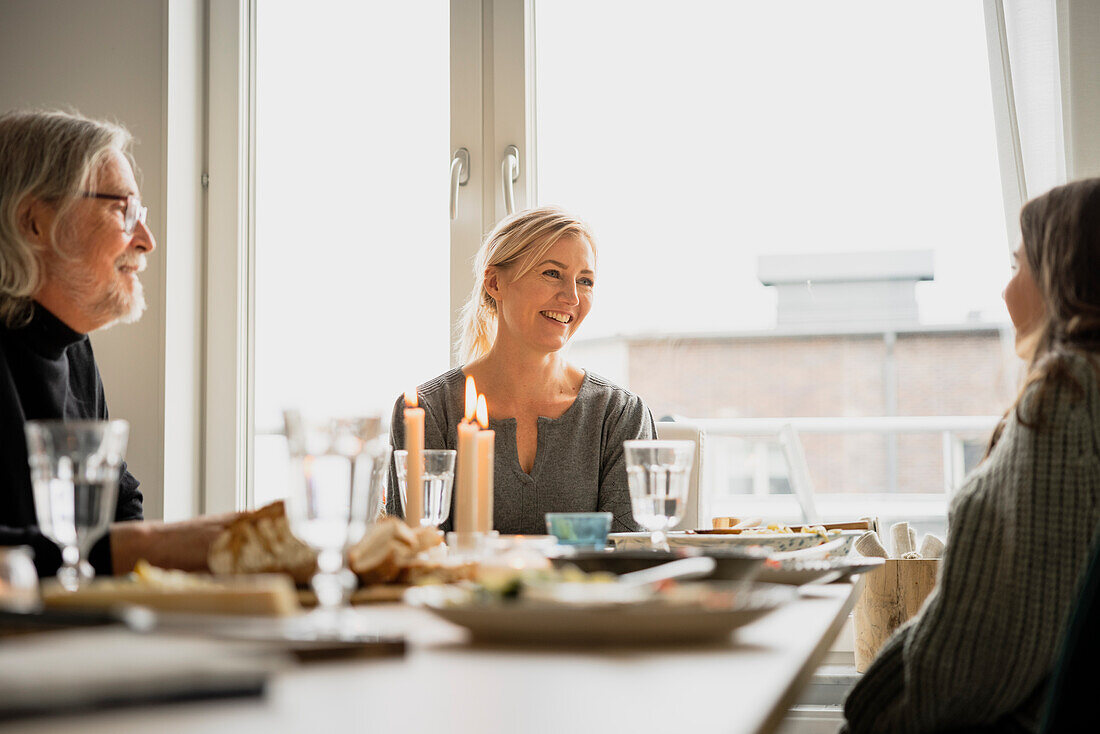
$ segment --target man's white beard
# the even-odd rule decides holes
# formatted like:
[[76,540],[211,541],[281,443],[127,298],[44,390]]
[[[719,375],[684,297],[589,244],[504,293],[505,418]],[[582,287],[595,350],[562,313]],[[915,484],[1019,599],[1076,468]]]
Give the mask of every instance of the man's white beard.
[[80,264],[59,274],[79,303],[85,304],[83,310],[96,321],[103,321],[103,325],[97,329],[106,329],[117,323],[134,323],[140,318],[146,307],[143,288],[135,273],[132,280],[132,286],[128,291],[124,279],[131,276],[120,273],[117,268],[125,265],[136,266],[139,273],[145,269],[145,259],[142,253],[132,262],[127,263],[128,258],[122,257],[115,263],[116,268],[115,276],[105,289],[97,289],[97,283],[91,280],[88,273],[80,268]]
[[146,308],[146,303],[141,282],[135,274],[133,278],[133,285],[131,294],[127,294],[120,288],[112,288],[112,292],[105,298],[103,303],[105,312],[119,315],[99,328],[106,329],[120,323],[126,324],[137,322]]

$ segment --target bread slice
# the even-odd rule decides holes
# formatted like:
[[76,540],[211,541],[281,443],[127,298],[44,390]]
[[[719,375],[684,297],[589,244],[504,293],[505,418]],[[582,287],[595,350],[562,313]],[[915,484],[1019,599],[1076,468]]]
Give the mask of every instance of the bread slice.
[[297,584],[307,584],[316,570],[316,552],[293,535],[287,521],[284,502],[278,501],[252,512],[244,513],[230,525],[213,543],[208,554],[208,565],[213,573],[222,575],[243,574],[284,573],[292,577]]
[[349,568],[359,576],[363,584],[389,583],[396,580],[405,566],[412,562],[420,551],[420,544],[417,534],[402,521],[395,518],[384,518],[374,525],[363,538],[348,551]]

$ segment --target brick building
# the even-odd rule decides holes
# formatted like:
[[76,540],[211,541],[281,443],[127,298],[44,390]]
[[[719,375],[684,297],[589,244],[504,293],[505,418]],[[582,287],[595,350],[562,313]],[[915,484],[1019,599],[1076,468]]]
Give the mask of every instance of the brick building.
[[[761,258],[760,280],[779,289],[777,326],[772,330],[718,334],[632,335],[582,341],[574,347],[574,359],[641,394],[657,417],[710,418],[839,418],[892,416],[988,416],[1001,414],[1016,396],[1019,362],[1013,353],[1011,326],[980,321],[938,326],[919,324],[913,285],[931,278],[931,258],[920,253],[884,253],[884,258],[831,256],[812,263],[803,258]],[[944,445],[940,434],[867,434],[805,434],[801,437],[816,490],[820,493],[913,493],[944,491]],[[733,456],[726,477],[716,479],[718,493],[760,493],[759,478],[754,485],[749,474],[759,473],[763,454],[747,440],[725,441],[711,446]],[[983,432],[958,435],[966,471],[979,461],[988,436]],[[785,463],[772,446],[769,476],[771,493],[788,492]],[[813,299],[807,300],[806,280],[813,280]]]

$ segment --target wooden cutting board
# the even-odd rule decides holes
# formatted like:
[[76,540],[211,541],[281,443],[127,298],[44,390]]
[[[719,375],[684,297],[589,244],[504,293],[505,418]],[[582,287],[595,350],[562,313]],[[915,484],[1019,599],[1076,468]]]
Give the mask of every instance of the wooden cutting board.
[[[392,584],[388,585],[376,585],[360,588],[353,592],[350,599],[352,605],[379,603],[387,603],[400,602],[405,591],[410,586],[401,584]],[[298,602],[304,607],[313,607],[317,605],[317,598],[312,589],[298,589]]]
[[201,585],[176,587],[156,585],[111,578],[97,579],[75,591],[66,591],[55,580],[49,579],[42,582],[40,591],[44,608],[54,610],[101,610],[124,604],[144,606],[158,611],[255,616],[286,616],[300,612],[293,583],[288,576],[267,574],[239,578]]

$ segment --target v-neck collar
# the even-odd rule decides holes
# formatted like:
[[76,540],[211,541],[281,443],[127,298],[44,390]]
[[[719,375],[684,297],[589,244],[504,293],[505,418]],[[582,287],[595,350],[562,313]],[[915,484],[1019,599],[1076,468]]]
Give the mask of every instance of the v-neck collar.
[[[518,457],[517,421],[514,417],[493,419],[490,415],[489,428],[495,430],[502,430],[508,438],[505,446],[510,455],[510,461],[513,470],[524,482],[533,483],[539,475],[546,452],[543,445],[547,437],[547,429],[563,424],[579,407],[582,396],[590,388],[589,372],[585,370],[576,397],[566,410],[556,418],[541,416],[537,417],[536,438],[536,451],[532,468],[530,473],[524,471]],[[459,370],[464,380],[465,373]]]

